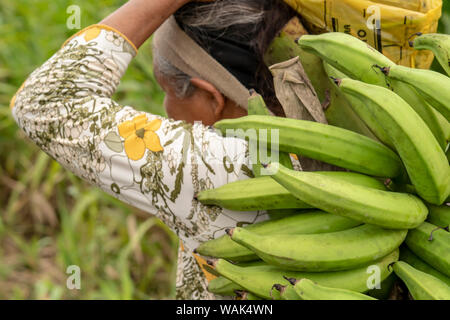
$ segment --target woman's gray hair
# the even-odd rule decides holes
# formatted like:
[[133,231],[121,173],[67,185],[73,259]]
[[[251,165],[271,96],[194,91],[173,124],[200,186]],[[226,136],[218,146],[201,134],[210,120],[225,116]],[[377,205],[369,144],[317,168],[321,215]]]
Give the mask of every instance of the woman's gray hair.
[[191,77],[174,66],[159,53],[157,48],[153,48],[153,62],[156,67],[154,70],[169,83],[174,90],[177,98],[182,99],[186,98],[191,96],[195,90],[195,86],[191,82]]
[[247,25],[251,25],[256,26],[264,19],[264,1],[260,0],[215,0],[217,1],[198,6],[191,10],[181,11],[176,17],[186,26],[198,28],[204,28],[210,30],[220,30],[228,28],[232,26]]
[[[245,25],[257,28],[264,19],[264,3],[267,1],[259,0],[216,0],[216,1],[199,5],[193,5],[185,10],[182,9],[177,12],[176,19],[182,24],[187,27],[198,28],[202,28],[215,31],[224,30],[233,26]],[[176,96],[181,99],[189,97],[195,91],[195,87],[190,83],[191,77],[184,73],[174,66],[161,55],[158,52],[158,48],[154,48],[153,54],[157,72],[169,82],[175,90]]]

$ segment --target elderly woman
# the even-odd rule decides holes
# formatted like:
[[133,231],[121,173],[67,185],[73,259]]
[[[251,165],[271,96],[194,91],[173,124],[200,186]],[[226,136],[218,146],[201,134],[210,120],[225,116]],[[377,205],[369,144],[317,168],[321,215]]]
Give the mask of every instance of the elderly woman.
[[[197,192],[248,177],[252,173],[246,141],[220,136],[208,126],[221,119],[245,116],[249,89],[253,88],[262,93],[273,113],[282,116],[283,112],[275,96],[271,76],[263,61],[263,55],[273,37],[294,14],[285,4],[276,0],[218,0],[214,2],[192,3],[188,0],[131,0],[97,25],[90,26],[68,39],[59,51],[30,75],[11,102],[12,113],[19,126],[38,146],[66,168],[119,199],[158,217],[178,235],[181,241],[178,261],[177,284],[177,299],[214,299],[207,291],[207,281],[213,276],[202,269],[202,259],[192,253],[199,243],[222,235],[225,229],[240,223],[251,223],[265,218],[265,213],[241,213],[203,206],[193,198]],[[142,44],[154,34],[154,70],[156,78],[166,94],[164,105],[169,118],[163,118],[122,105],[111,98],[128,66]]]

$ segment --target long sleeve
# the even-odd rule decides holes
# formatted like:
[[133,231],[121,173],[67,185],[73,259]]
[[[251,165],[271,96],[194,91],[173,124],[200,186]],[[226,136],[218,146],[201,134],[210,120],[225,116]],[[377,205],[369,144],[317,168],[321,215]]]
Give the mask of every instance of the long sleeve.
[[265,217],[264,213],[251,213],[233,212],[219,208],[203,206],[194,199],[194,195],[201,190],[212,188],[234,181],[247,178],[250,173],[246,142],[239,139],[222,137],[213,130],[200,124],[191,125],[184,122],[165,119],[121,105],[110,99],[136,52],[132,44],[118,32],[106,26],[94,25],[83,30],[67,41],[65,45],[43,65],[32,73],[13,99],[11,108],[15,119],[20,127],[34,143],[69,170],[124,202],[157,216],[181,238],[186,250],[191,251],[200,243],[223,234],[224,230],[239,223],[252,223]]

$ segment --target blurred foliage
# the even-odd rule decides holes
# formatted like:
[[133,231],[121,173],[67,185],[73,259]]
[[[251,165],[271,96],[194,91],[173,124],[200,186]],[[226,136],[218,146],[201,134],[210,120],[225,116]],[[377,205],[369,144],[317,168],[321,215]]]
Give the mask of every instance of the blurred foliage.
[[[442,16],[438,27],[438,31],[439,33],[450,34],[450,0],[443,0],[443,5]],[[440,72],[444,74],[446,74],[444,70],[440,65],[438,61],[435,59],[430,69]]]
[[440,21],[439,30],[440,33],[449,34],[450,34],[450,1],[446,0],[443,0],[443,13]]
[[[79,30],[70,30],[66,27],[67,7],[74,4],[81,7],[81,28],[98,22],[125,2],[117,0],[92,1],[88,0],[0,0],[0,151],[0,256],[0,299],[155,299],[174,298],[174,291],[177,239],[158,219],[124,204],[97,189],[91,187],[67,171],[29,142],[18,128],[10,114],[9,101],[17,89],[30,73],[57,51],[65,40]],[[162,104],[163,96],[153,77],[150,44],[149,40],[140,51],[125,75],[115,96],[116,100],[152,113],[163,114]],[[66,286],[67,277],[66,270],[69,265],[78,265],[81,270],[81,290],[69,290]]]
[[[98,22],[121,5],[126,0],[104,0],[100,1],[82,0],[0,0],[0,151],[0,217],[0,299],[155,299],[174,298],[174,286],[177,239],[159,220],[120,202],[95,188],[91,187],[61,167],[29,142],[19,130],[12,118],[8,107],[10,99],[27,76],[53,54],[67,38],[77,31],[66,28],[67,6],[75,4],[81,7],[82,27]],[[142,48],[125,75],[115,96],[116,100],[152,113],[163,114],[162,106],[163,96],[153,77],[150,45],[148,41]],[[81,269],[81,290],[67,290],[66,285],[66,268],[71,265],[78,265]],[[441,21],[440,32],[450,34],[450,1],[444,0],[444,13]]]

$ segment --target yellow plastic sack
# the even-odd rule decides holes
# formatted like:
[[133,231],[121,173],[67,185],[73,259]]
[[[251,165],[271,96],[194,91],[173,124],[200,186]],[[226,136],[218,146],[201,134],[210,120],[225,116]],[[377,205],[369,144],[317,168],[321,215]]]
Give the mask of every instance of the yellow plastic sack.
[[433,60],[433,54],[429,51],[417,51],[409,46],[409,42],[417,32],[430,33],[437,31],[438,23],[442,10],[442,0],[308,0],[283,0],[292,7],[302,16],[304,21],[313,33],[334,32],[345,32],[367,42],[373,47],[380,51],[396,63],[406,66],[420,68],[429,68]]

